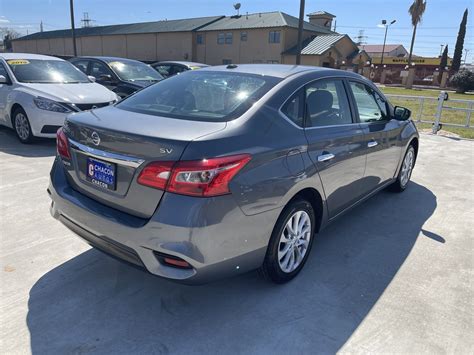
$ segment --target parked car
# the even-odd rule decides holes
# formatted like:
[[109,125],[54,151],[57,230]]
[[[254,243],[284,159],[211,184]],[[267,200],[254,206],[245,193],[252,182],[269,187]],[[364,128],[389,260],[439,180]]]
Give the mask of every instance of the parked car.
[[401,192],[407,188],[418,151],[418,134],[408,109],[393,106],[370,81],[354,73],[322,68],[280,65],[229,65],[190,71],[170,78],[143,90],[113,106],[91,113],[82,113],[69,117],[63,129],[58,132],[58,155],[52,168],[49,192],[52,199],[51,214],[92,245],[110,254],[145,268],[152,274],[187,283],[199,283],[260,268],[265,276],[278,283],[289,281],[303,268],[314,240],[314,235],[344,212],[386,187]]
[[162,61],[154,63],[150,65],[156,70],[165,78],[178,74],[182,72],[190,70],[194,70],[203,68],[208,67],[208,65],[200,63],[184,61]]
[[123,98],[133,93],[138,90],[148,86],[157,82],[163,80],[163,76],[151,67],[145,63],[135,60],[113,57],[74,57],[69,61],[87,75],[95,78],[96,82],[108,88]]
[[22,53],[0,53],[0,124],[14,129],[21,143],[29,143],[36,137],[56,138],[56,132],[63,124],[65,118],[68,114],[105,106],[118,101],[118,97],[114,93],[98,84],[91,82],[88,77],[68,62],[55,57]]

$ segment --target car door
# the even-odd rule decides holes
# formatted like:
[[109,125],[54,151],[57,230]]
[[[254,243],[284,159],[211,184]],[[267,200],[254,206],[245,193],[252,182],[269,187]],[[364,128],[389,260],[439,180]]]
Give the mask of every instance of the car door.
[[362,189],[367,193],[383,185],[393,178],[396,172],[401,152],[401,148],[398,144],[398,138],[401,132],[401,122],[392,118],[387,102],[383,97],[376,89],[369,85],[360,81],[351,80],[349,83],[357,115],[364,133],[364,143],[366,151],[367,160],[364,180],[366,184]]
[[6,111],[7,107],[7,97],[11,90],[11,80],[4,63],[0,61],[0,75],[4,76],[7,80],[8,83],[4,84],[0,83],[0,124],[5,125],[6,121],[7,113]]
[[85,74],[88,75],[90,75],[88,69],[90,61],[86,59],[75,59],[77,60],[73,60],[70,62]]
[[104,63],[96,60],[92,60],[89,67],[89,75],[96,77],[96,82],[104,86],[113,91],[118,86],[118,80],[115,75],[109,67]]
[[343,79],[335,78],[317,80],[305,86],[305,132],[308,143],[308,152],[319,173],[326,197],[329,217],[334,217],[359,200],[362,194],[360,188],[364,183],[365,157],[364,134],[353,114],[346,88],[346,84]]

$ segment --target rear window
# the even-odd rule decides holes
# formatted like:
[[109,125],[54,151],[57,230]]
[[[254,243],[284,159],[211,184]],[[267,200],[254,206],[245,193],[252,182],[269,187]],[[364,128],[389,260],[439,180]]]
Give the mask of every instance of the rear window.
[[249,109],[252,104],[261,98],[264,94],[282,79],[260,75],[221,72],[201,71],[188,71],[181,74],[167,79],[140,91],[119,103],[116,107],[129,111],[159,116],[169,117],[179,119],[215,122],[222,122],[235,119]]

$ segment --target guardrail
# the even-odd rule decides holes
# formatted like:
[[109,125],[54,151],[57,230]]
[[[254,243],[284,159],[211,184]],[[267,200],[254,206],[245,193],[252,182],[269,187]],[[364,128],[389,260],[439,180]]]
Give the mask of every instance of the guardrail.
[[[433,126],[433,133],[435,134],[440,130],[443,125],[448,126],[464,128],[474,128],[471,124],[471,117],[474,110],[474,100],[469,100],[449,99],[448,92],[442,91],[438,97],[415,96],[386,94],[393,104],[407,107],[412,110],[412,117],[416,122],[425,123],[431,123]],[[464,113],[464,120],[460,114],[459,113]],[[429,116],[433,119],[428,120]]]

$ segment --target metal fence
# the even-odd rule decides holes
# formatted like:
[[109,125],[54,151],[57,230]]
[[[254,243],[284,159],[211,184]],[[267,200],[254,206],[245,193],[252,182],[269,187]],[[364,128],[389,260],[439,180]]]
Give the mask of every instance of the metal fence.
[[414,96],[402,95],[394,95],[388,94],[386,95],[394,105],[403,106],[409,108],[412,112],[412,119],[417,122],[424,123],[433,124],[433,133],[435,134],[443,125],[462,128],[474,128],[471,122],[471,117],[474,110],[474,100],[469,100],[449,99],[447,92],[441,91],[439,97]]

